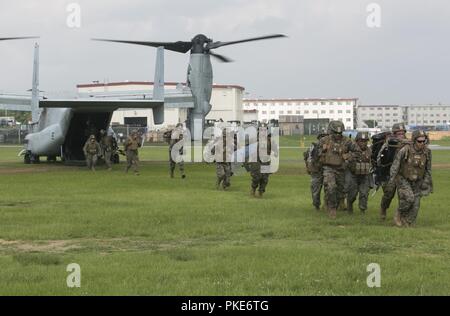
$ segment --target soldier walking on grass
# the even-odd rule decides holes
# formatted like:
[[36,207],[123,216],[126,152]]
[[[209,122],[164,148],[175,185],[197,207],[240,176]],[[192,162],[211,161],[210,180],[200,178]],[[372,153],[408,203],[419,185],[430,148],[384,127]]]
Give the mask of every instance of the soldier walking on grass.
[[271,141],[271,135],[268,131],[268,127],[264,126],[259,128],[257,140],[257,146],[253,147],[257,149],[256,158],[256,162],[247,162],[244,164],[246,168],[250,172],[251,178],[251,196],[256,197],[256,190],[258,190],[258,195],[257,197],[261,198],[265,192],[269,181],[271,162],[270,157],[273,151],[275,155],[278,155],[278,153],[272,150]]
[[102,129],[100,132],[101,137],[100,141],[100,145],[102,150],[102,154],[106,165],[109,171],[113,170],[112,169],[112,162],[113,146],[113,137],[107,134],[105,130]]
[[348,179],[347,208],[348,213],[353,213],[353,204],[359,194],[359,210],[364,213],[367,209],[369,190],[370,192],[371,149],[368,145],[369,140],[369,136],[367,132],[358,132],[355,139],[356,144],[352,147],[350,152],[349,167],[350,175]]
[[[304,154],[304,159],[307,171],[311,178],[310,187],[313,205],[318,212],[320,210],[321,202],[321,193],[323,185],[323,171],[322,164],[319,159],[318,153],[319,153],[319,143],[312,143],[310,147]],[[324,137],[328,134],[322,133],[317,136],[318,141]]]
[[126,170],[126,174],[132,166],[133,167],[134,173],[135,175],[139,175],[139,169],[138,171],[139,163],[138,148],[142,147],[141,146],[141,140],[138,134],[138,130],[133,130],[131,134],[125,142],[124,145],[124,150],[126,154],[127,162]]
[[391,167],[389,185],[396,186],[398,192],[399,204],[397,212],[393,222],[399,227],[409,227],[415,224],[419,211],[421,198],[428,195],[433,192],[432,176],[431,172],[432,160],[431,152],[427,145],[427,137],[425,132],[421,130],[415,130],[412,135],[412,143],[405,145],[397,154]]
[[[227,136],[226,129],[223,129],[222,140],[220,140],[220,135],[216,142],[213,151],[215,156],[216,168],[216,189],[220,190],[221,186],[225,191],[231,184],[230,182],[232,173],[231,162],[232,155],[234,151],[234,138],[233,140],[229,139],[233,142],[232,144],[227,144]],[[217,147],[217,152],[215,151]]]
[[323,177],[326,201],[330,218],[335,219],[336,217],[336,211],[340,202],[344,197],[345,175],[344,175],[346,163],[349,157],[348,152],[352,145],[351,140],[341,134],[345,131],[344,124],[340,121],[330,121],[328,129],[328,135],[320,139],[319,144],[319,158],[323,166]]
[[183,140],[183,124],[178,122],[175,129],[171,131],[169,143],[169,159],[170,177],[174,179],[174,172],[177,164],[178,164],[182,180],[186,177],[185,173],[183,157],[183,146],[180,147],[179,152],[172,152],[175,145],[179,142]]
[[84,156],[85,154],[87,166],[90,170],[95,171],[96,162],[97,162],[99,156],[101,156],[101,149],[99,144],[96,140],[95,135],[90,135],[89,139],[88,139],[83,148]]
[[[388,176],[390,173],[390,169],[396,155],[403,147],[407,142],[405,134],[406,134],[406,129],[403,123],[394,124],[392,128],[392,133],[390,137],[388,137],[385,143],[381,148],[378,154],[377,159],[377,167],[385,169],[385,172]],[[396,185],[394,181],[389,181],[389,176],[386,181],[382,183],[383,196],[381,201],[380,210],[380,218],[385,221],[387,214],[387,209],[389,209],[391,203],[395,195],[396,189]]]

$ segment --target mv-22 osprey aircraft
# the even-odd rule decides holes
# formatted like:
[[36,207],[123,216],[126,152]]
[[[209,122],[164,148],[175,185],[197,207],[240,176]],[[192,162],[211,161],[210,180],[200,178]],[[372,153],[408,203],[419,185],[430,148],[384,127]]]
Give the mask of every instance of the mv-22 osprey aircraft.
[[[32,92],[31,99],[4,96],[0,96],[0,104],[31,105],[33,130],[25,139],[24,159],[26,163],[39,161],[39,156],[46,156],[52,160],[59,156],[66,161],[85,159],[81,148],[87,138],[86,128],[98,130],[108,128],[114,110],[121,108],[153,108],[154,124],[162,124],[164,120],[164,106],[171,107],[189,107],[188,120],[188,127],[191,132],[193,140],[201,140],[202,136],[205,118],[211,108],[210,102],[212,90],[213,75],[210,55],[223,62],[231,62],[230,58],[210,52],[212,50],[223,46],[259,40],[284,37],[286,36],[279,34],[228,42],[214,42],[201,33],[188,42],[179,41],[175,42],[146,42],[98,39],[95,40],[157,47],[157,54],[153,90],[151,94],[140,94],[132,93],[93,95],[87,98],[69,99],[43,99],[39,97],[38,79],[39,67],[39,48],[36,44],[35,51]],[[190,49],[190,59],[187,78],[187,89],[165,92],[164,87],[164,49],[181,53],[187,53]]]

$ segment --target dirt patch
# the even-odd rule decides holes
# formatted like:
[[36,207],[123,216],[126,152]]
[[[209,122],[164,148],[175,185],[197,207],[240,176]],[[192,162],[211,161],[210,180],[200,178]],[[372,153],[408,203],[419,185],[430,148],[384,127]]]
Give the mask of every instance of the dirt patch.
[[37,242],[27,241],[17,241],[13,240],[11,241],[0,239],[0,251],[9,250],[17,251],[22,252],[53,252],[57,253],[61,252],[65,252],[69,250],[80,248],[79,246],[68,240],[61,240],[41,241]]
[[139,240],[141,239],[133,240],[123,238],[101,239],[94,239],[85,238],[81,239],[57,240],[23,241],[25,240],[8,240],[0,239],[0,252],[27,253],[35,252],[52,253],[62,253],[75,250],[79,251],[85,250],[90,251],[94,250],[100,253],[105,254],[113,252],[140,251],[164,251],[178,249],[180,246],[185,247],[194,244],[194,241],[173,242],[163,241]]
[[37,173],[41,173],[55,171],[81,170],[80,169],[79,167],[65,166],[44,166],[34,165],[36,166],[24,167],[6,167],[4,166],[0,167],[0,174],[18,174]]

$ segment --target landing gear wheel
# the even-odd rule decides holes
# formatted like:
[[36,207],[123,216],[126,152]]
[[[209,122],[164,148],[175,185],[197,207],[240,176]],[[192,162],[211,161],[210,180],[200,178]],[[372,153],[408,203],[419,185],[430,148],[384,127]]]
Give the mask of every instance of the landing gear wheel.
[[31,162],[31,155],[28,151],[26,154],[25,152],[24,159],[24,163],[26,164],[30,164]]
[[30,155],[31,161],[31,163],[36,164],[40,163],[40,157],[37,155],[32,154]]
[[56,162],[57,160],[56,156],[48,156],[47,158],[47,162]]

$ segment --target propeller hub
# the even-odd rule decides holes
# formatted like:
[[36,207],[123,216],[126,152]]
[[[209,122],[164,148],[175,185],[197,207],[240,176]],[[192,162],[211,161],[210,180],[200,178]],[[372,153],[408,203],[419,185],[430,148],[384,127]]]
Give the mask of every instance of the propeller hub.
[[191,53],[199,53],[197,54],[204,53],[208,53],[209,51],[208,47],[207,49],[208,44],[212,42],[212,40],[202,34],[198,34],[200,35],[196,35],[192,40],[192,44]]

